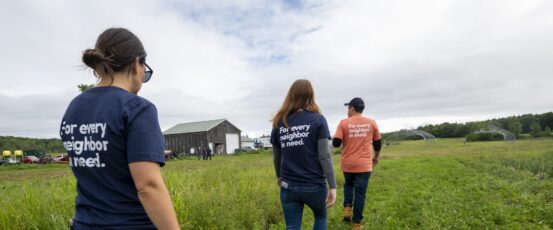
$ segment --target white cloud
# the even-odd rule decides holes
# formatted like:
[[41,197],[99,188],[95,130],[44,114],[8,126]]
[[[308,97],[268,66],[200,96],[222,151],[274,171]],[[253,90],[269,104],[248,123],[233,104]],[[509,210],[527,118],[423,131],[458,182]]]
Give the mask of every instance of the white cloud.
[[19,1],[7,3],[0,10],[0,28],[7,32],[1,38],[0,66],[3,72],[0,96],[1,118],[0,135],[57,136],[57,126],[67,104],[77,93],[76,84],[95,82],[91,72],[80,70],[82,50],[92,47],[98,34],[107,27],[118,26],[129,28],[141,39],[149,55],[147,60],[155,72],[151,81],[144,85],[141,95],[157,104],[162,128],[168,128],[176,123],[225,117],[248,133],[255,135],[268,132],[272,114],[278,109],[292,80],[308,77],[314,83],[317,97],[332,131],[345,112],[342,104],[355,96],[362,96],[368,104],[367,114],[381,121],[381,130],[388,131],[427,123],[464,121],[525,113],[551,111],[553,94],[550,88],[553,71],[548,63],[553,57],[553,3],[546,1],[351,1],[251,1],[213,1]]

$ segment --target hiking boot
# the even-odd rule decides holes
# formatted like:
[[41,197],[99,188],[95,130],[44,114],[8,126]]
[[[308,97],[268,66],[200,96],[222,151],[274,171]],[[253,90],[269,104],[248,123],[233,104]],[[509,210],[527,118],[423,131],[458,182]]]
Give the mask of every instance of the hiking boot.
[[364,227],[359,223],[353,223],[352,226],[352,230],[360,230]]
[[352,218],[352,207],[345,207],[344,210],[343,217],[343,221],[351,222]]

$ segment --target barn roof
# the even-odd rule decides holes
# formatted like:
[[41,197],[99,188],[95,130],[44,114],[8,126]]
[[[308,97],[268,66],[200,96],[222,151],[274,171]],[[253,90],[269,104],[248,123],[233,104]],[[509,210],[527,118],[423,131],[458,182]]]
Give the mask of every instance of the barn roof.
[[194,122],[185,123],[181,123],[174,126],[163,132],[164,135],[171,134],[191,133],[196,132],[203,132],[208,131],[223,122],[227,120],[225,119],[219,119],[215,120],[211,120]]
[[254,142],[254,139],[250,138],[246,136],[242,136],[241,139],[242,142]]

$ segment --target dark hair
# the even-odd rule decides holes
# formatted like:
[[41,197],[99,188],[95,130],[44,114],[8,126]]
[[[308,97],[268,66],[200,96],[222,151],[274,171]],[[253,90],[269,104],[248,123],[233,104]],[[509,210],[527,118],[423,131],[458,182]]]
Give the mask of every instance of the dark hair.
[[353,107],[354,111],[358,113],[362,113],[364,109],[364,107],[349,106],[352,107]]
[[283,120],[282,121],[285,127],[288,127],[287,119],[289,115],[294,113],[300,109],[316,113],[320,113],[320,107],[316,104],[314,91],[312,85],[310,81],[305,79],[299,79],[294,82],[290,88],[286,97],[281,107],[272,120],[273,124],[273,128],[277,128],[279,121]]
[[140,58],[140,63],[145,63],[146,53],[142,44],[138,37],[128,30],[124,28],[109,28],[100,34],[98,38],[94,49],[88,49],[83,52],[82,60],[86,65],[94,70],[94,74],[98,77],[110,76],[114,73],[126,70],[130,72],[130,67],[136,58]]

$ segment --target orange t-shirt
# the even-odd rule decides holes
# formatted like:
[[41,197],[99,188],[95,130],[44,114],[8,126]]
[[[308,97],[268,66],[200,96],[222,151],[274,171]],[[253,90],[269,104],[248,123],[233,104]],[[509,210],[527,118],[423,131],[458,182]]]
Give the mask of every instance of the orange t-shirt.
[[342,139],[341,167],[343,172],[357,173],[360,172],[372,172],[372,161],[373,149],[372,145],[373,141],[380,140],[381,136],[379,130],[375,121],[371,119],[362,116],[356,115],[340,121],[336,131],[335,138]]

